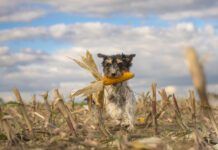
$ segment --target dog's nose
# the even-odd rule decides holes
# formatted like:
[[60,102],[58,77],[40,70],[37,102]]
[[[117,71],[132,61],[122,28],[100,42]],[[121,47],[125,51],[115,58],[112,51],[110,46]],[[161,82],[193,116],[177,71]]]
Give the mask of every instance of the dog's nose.
[[113,78],[114,77],[116,76],[116,73],[113,73],[111,74]]

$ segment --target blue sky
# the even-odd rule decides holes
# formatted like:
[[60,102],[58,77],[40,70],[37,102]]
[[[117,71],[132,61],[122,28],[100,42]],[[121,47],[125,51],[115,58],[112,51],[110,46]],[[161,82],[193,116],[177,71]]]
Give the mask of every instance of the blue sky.
[[145,1],[141,0],[136,1],[130,0],[107,0],[103,1],[97,0],[89,1],[67,0],[63,1],[53,0],[14,0],[13,3],[7,0],[3,0],[0,4],[0,71],[2,77],[0,80],[0,96],[11,100],[11,90],[14,86],[20,88],[25,95],[30,95],[34,93],[60,88],[66,94],[73,90],[77,89],[86,85],[91,79],[86,73],[78,68],[75,64],[66,59],[66,56],[77,57],[81,55],[88,49],[92,52],[100,66],[100,60],[95,55],[100,52],[108,54],[121,53],[135,53],[136,55],[132,68],[137,77],[129,83],[137,93],[147,90],[150,84],[156,80],[160,88],[167,88],[170,92],[175,92],[181,95],[185,95],[187,90],[193,87],[187,67],[184,61],[183,50],[185,46],[194,46],[203,59],[205,58],[205,69],[207,73],[208,83],[209,90],[216,91],[218,88],[218,74],[214,67],[218,63],[216,59],[218,56],[217,46],[218,40],[217,30],[218,24],[218,2],[214,0],[210,0],[206,1],[202,0],[197,1],[193,0],[173,0],[157,1],[149,0]]

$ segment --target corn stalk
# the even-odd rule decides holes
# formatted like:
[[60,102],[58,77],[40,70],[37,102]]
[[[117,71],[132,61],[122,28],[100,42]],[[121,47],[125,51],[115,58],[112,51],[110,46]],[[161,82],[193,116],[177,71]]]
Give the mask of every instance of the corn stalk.
[[173,95],[173,99],[174,107],[171,108],[175,108],[174,109],[176,116],[176,118],[178,123],[181,127],[182,129],[187,130],[188,130],[188,127],[184,122],[182,118],[182,116],[178,103],[176,98],[174,94]]
[[7,144],[11,145],[14,144],[18,144],[19,140],[16,136],[16,134],[12,126],[11,125],[10,120],[14,118],[10,116],[7,116],[3,115],[3,112],[0,106],[0,127],[5,133],[7,137],[9,143]]
[[19,90],[16,88],[14,88],[13,91],[17,101],[19,103],[18,107],[20,111],[27,126],[29,131],[30,131],[31,134],[33,134],[33,131],[32,124],[28,115],[27,112],[25,105],[20,94]]
[[34,112],[35,112],[37,108],[36,107],[36,97],[35,93],[32,97],[32,104],[33,104],[32,108]]
[[192,119],[194,121],[195,127],[196,125],[196,102],[195,98],[194,91],[191,91],[190,89],[189,94],[189,103],[191,107]]
[[186,57],[188,64],[189,69],[191,74],[194,86],[197,91],[200,98],[201,105],[201,109],[202,115],[210,119],[212,125],[217,135],[218,135],[218,130],[214,116],[213,112],[209,103],[208,97],[207,94],[206,84],[206,80],[203,68],[203,66],[199,60],[199,59],[196,52],[194,48],[190,47],[186,49]]
[[75,123],[71,114],[68,108],[64,103],[63,99],[60,94],[57,88],[56,90],[55,88],[54,93],[54,99],[55,97],[54,105],[57,106],[59,110],[63,116],[67,123],[71,133],[74,133],[72,134],[77,135],[76,133],[75,126],[76,128],[76,123]]
[[40,95],[43,97],[45,107],[47,111],[47,115],[45,121],[45,127],[49,127],[48,126],[52,121],[52,112],[51,107],[48,101],[48,92],[46,92]]
[[152,104],[152,121],[153,119],[152,123],[153,121],[154,134],[157,135],[158,133],[158,127],[156,115],[157,113],[157,104],[156,100],[157,102],[156,92],[157,84],[155,83],[153,83],[151,89],[152,87],[152,102],[151,100]]

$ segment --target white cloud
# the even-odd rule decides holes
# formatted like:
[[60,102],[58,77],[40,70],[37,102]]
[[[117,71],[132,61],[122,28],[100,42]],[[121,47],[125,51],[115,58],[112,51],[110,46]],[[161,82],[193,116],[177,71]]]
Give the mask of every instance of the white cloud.
[[1,56],[9,52],[9,48],[5,46],[4,47],[0,47],[0,54]]
[[1,30],[0,33],[0,41],[8,41],[18,39],[28,39],[30,38],[42,36],[46,34],[45,28],[41,27],[29,27],[25,28],[26,27],[22,28],[18,28],[12,29]]
[[189,18],[201,18],[205,19],[210,18],[215,18],[218,16],[217,12],[218,6],[218,2],[214,0],[197,0],[199,1],[193,0],[156,0],[139,0],[135,1],[129,0],[103,0],[82,1],[76,0],[66,0],[63,2],[59,0],[48,0],[44,1],[34,0],[14,0],[12,3],[7,0],[1,0],[0,9],[0,22],[18,22],[22,21],[26,22],[43,16],[48,13],[59,12],[70,13],[77,16],[99,17],[123,16],[140,17],[145,18],[150,15],[156,15],[163,19],[171,20],[175,20]]
[[53,37],[58,38],[62,37],[65,33],[66,34],[68,29],[66,25],[64,24],[56,24],[58,25],[51,26],[49,29],[50,32]]
[[33,20],[41,17],[45,15],[47,12],[43,7],[40,8],[38,4],[41,4],[41,6],[44,6],[38,1],[32,0],[13,0],[13,2],[11,1],[5,0],[1,0],[0,5],[0,23],[15,22],[29,22]]
[[8,8],[12,8],[17,5],[27,2],[29,0],[14,0],[13,3],[8,2],[8,0],[1,0],[0,7],[1,9],[2,7],[1,11],[4,11],[2,9],[7,7]]
[[[50,54],[34,51],[27,49],[28,50],[23,50],[15,53],[11,52],[5,53],[1,55],[0,62],[2,68],[1,73],[1,78],[0,80],[1,84],[0,91],[8,91],[15,87],[19,87],[23,91],[35,91],[50,90],[57,87],[63,87],[63,83],[71,81],[76,82],[77,80],[81,83],[88,82],[89,78],[85,71],[81,70],[75,71],[77,68],[75,64],[70,60],[66,57],[68,52],[60,54],[60,51],[54,54]],[[72,48],[72,52],[78,48]],[[73,84],[72,87],[76,87]],[[83,82],[80,81],[83,80]]]
[[212,17],[216,18],[217,16],[217,12],[218,8],[217,3],[216,5],[208,8],[199,9],[195,10],[196,9],[186,10],[184,12],[184,10],[172,13],[170,12],[165,13],[165,14],[159,16],[163,19],[172,20],[174,20],[188,18],[205,18]]
[[46,54],[39,51],[34,51],[30,49],[25,49],[18,53],[16,53],[10,52],[10,51],[8,47],[0,47],[0,57],[1,55],[0,62],[0,66],[3,67],[12,67],[17,65],[29,63],[41,60],[41,59],[45,59],[47,55]]
[[166,92],[168,95],[171,94],[175,94],[176,92],[177,91],[175,86],[168,86],[166,87],[165,88]]
[[195,30],[195,28],[193,24],[191,23],[180,23],[178,24],[177,24],[176,28],[179,30],[191,32]]
[[172,0],[145,0],[147,1],[141,0],[136,1],[128,0],[122,0],[118,1],[116,0],[104,1],[98,0],[86,1],[70,0],[66,0],[65,3],[58,0],[48,0],[47,2],[56,8],[60,11],[65,12],[81,15],[99,17],[115,16],[119,15],[123,15],[143,17],[154,14],[160,16],[164,19],[173,20],[182,19],[192,17],[202,18],[213,17],[217,17],[218,2],[213,0],[197,0],[199,1],[193,0],[176,0],[178,1]]
[[33,20],[43,16],[45,15],[45,11],[43,10],[21,10],[23,11],[13,12],[8,14],[0,15],[0,22],[29,22]]

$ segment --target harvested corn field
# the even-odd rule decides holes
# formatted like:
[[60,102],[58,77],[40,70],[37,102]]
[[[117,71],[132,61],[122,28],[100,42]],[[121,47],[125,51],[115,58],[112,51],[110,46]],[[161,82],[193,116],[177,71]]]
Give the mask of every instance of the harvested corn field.
[[[98,117],[98,112],[95,106],[88,107],[87,103],[80,104],[73,102],[64,102],[62,98],[56,95],[57,90],[50,94],[49,99],[45,98],[45,103],[37,103],[33,96],[33,102],[25,104],[22,102],[22,98],[12,103],[6,103],[1,106],[1,137],[0,141],[1,149],[33,149],[37,148],[44,149],[155,149],[159,150],[164,149],[186,149],[200,147],[207,148],[209,149],[216,145],[218,141],[215,130],[212,127],[209,119],[200,117],[200,103],[195,101],[195,97],[192,91],[190,91],[190,96],[182,100],[177,98],[173,95],[167,95],[163,89],[158,92],[162,99],[155,102],[156,112],[154,119],[153,116],[152,93],[142,93],[137,102],[136,121],[135,129],[131,132],[127,131],[125,127],[115,126],[113,120],[112,120],[104,114],[104,129],[101,128]],[[218,118],[218,108],[212,108],[216,121]],[[103,133],[106,130],[108,134]]]

